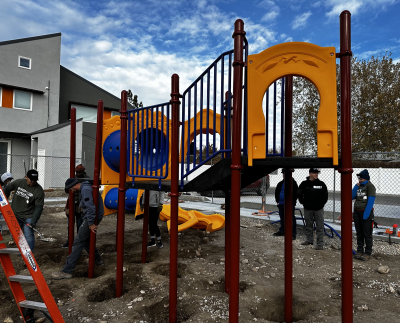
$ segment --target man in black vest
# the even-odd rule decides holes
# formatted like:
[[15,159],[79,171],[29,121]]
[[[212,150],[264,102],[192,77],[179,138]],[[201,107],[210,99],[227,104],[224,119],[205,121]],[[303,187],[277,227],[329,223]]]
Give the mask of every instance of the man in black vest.
[[373,242],[372,234],[373,232],[374,208],[373,208],[376,195],[376,188],[371,182],[369,173],[367,169],[365,169],[358,174],[357,173],[358,182],[354,187],[352,191],[352,199],[355,199],[353,218],[355,226],[357,238],[357,252],[354,258],[365,261],[371,258]]

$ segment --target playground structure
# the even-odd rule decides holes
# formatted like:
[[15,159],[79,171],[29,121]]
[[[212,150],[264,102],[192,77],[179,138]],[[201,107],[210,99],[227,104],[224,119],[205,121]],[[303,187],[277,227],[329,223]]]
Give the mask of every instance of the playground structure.
[[[178,199],[180,191],[199,191],[219,189],[225,191],[226,216],[225,221],[225,290],[229,295],[229,322],[239,322],[240,189],[280,167],[285,169],[285,207],[285,322],[292,322],[292,228],[291,169],[315,167],[321,168],[336,167],[341,174],[342,292],[342,322],[353,322],[351,191],[351,121],[350,62],[351,58],[350,33],[350,13],[345,11],[340,14],[340,53],[335,53],[334,47],[323,48],[312,44],[294,43],[276,45],[256,55],[248,55],[248,44],[245,37],[244,24],[240,19],[235,22],[234,39],[234,50],[221,54],[199,78],[181,96],[179,90],[179,76],[174,74],[172,78],[170,102],[133,110],[127,110],[127,93],[123,90],[121,98],[121,118],[114,117],[103,122],[103,103],[99,100],[96,139],[96,155],[93,187],[95,196],[99,186],[99,174],[101,161],[101,185],[117,184],[117,252],[116,297],[122,296],[123,286],[124,225],[125,217],[125,191],[133,187],[137,189],[169,191],[171,199],[170,212],[170,267],[169,322],[177,322],[177,270],[179,210]],[[320,93],[321,105],[318,115],[318,158],[302,158],[292,157],[292,75],[305,77],[315,85]],[[273,82],[284,77],[282,82],[281,133],[277,134],[277,107],[273,105],[273,151],[269,153],[269,113],[268,98],[265,116],[261,105],[266,92]],[[341,160],[338,159],[336,88],[336,58],[340,58],[341,88]],[[189,182],[184,180],[194,171],[217,155],[221,156],[221,161]],[[146,250],[149,200],[146,193],[143,224],[142,263],[146,262]],[[213,147],[202,154],[203,136],[199,138],[200,157],[190,162],[190,146],[193,140],[195,153],[198,134],[205,134],[207,146]],[[89,278],[93,277],[95,235],[92,233],[89,263]],[[74,149],[75,143],[71,129],[71,161],[75,161]],[[73,239],[73,223],[70,223],[70,247]],[[281,149],[278,154],[275,145],[279,136]],[[73,108],[71,114],[71,124],[77,121]],[[188,212],[187,217],[194,223],[193,212]],[[74,177],[74,166],[71,162],[71,177]],[[217,142],[217,132],[221,138]],[[69,216],[71,222],[75,216]]]

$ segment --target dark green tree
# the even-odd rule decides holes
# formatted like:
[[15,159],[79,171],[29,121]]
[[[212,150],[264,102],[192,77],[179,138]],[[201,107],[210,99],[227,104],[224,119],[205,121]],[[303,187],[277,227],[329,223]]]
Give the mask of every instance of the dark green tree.
[[138,95],[133,95],[132,91],[129,89],[127,93],[128,103],[133,106],[134,109],[137,109],[143,107],[143,103],[141,102],[142,101],[138,102]]

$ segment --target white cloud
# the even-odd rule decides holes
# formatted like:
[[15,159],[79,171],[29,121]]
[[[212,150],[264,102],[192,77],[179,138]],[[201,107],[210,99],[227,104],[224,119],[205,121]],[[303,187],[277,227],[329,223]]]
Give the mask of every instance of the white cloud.
[[352,14],[356,14],[362,10],[370,10],[373,8],[377,8],[382,10],[386,10],[386,5],[391,5],[396,3],[396,0],[327,0],[325,4],[331,10],[325,14],[330,18],[334,17],[338,17],[343,10],[348,10]]
[[304,27],[307,23],[308,18],[313,14],[309,11],[310,12],[306,12],[300,15],[297,15],[291,24],[293,30],[294,29],[298,29],[296,28]]
[[261,21],[270,21],[275,20],[275,18],[279,15],[279,11],[271,11],[267,13],[261,18]]
[[113,46],[107,51],[92,53],[91,49],[98,47],[98,42],[88,39],[70,46],[65,46],[64,51],[74,53],[79,53],[79,58],[72,56],[66,58],[63,65],[99,86],[119,97],[122,90],[131,89],[133,93],[139,95],[139,100],[143,101],[145,106],[169,101],[171,89],[170,88],[172,74],[177,73],[180,77],[180,86],[181,92],[200,74],[211,61],[208,57],[203,61],[196,58],[189,60],[184,57],[180,57],[176,54],[160,53],[153,48],[132,51],[132,43],[128,40],[122,40],[114,41]]
[[274,20],[279,16],[280,10],[279,6],[277,6],[275,2],[271,0],[263,0],[258,6],[267,11],[266,12],[263,16],[262,15],[261,21],[265,22],[269,22]]

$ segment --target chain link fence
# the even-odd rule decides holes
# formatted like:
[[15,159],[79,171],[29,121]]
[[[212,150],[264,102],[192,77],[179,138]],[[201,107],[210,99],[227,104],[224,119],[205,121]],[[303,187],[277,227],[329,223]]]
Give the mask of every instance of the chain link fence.
[[[364,169],[368,169],[370,176],[370,181],[375,185],[377,194],[374,206],[375,219],[378,225],[391,226],[396,223],[400,224],[400,192],[398,185],[400,178],[400,152],[365,152],[353,154],[353,186],[358,182],[356,174]],[[23,178],[29,169],[36,169],[39,173],[39,182],[44,189],[55,188],[62,188],[69,175],[69,157],[18,155],[0,154],[0,175],[10,171],[15,179]],[[265,211],[277,211],[275,199],[275,187],[282,179],[281,168],[272,173],[241,190],[241,206],[257,210],[262,209],[262,200],[265,199]],[[333,169],[321,169],[319,177],[328,187],[329,199],[325,207],[325,218],[329,221],[339,221],[341,206],[340,195],[341,191],[340,174]],[[198,193],[206,197],[210,203],[221,204],[225,203],[223,191],[207,191]],[[299,185],[308,175],[308,169],[296,169],[292,176]],[[210,165],[206,165],[199,169],[197,173],[205,171],[208,167],[212,167],[212,161]],[[74,164],[80,164],[82,159],[78,158]],[[297,202],[296,208],[302,209],[302,205]],[[194,173],[188,180],[196,176]]]
[[[364,169],[368,169],[370,176],[370,180],[376,188],[376,199],[374,205],[375,222],[379,225],[390,227],[394,224],[400,224],[400,192],[398,184],[400,179],[400,152],[367,152],[353,154],[353,185],[359,182],[356,175]],[[241,191],[241,207],[244,207],[258,210],[262,209],[262,200],[265,199],[265,211],[278,211],[275,199],[275,190],[277,185],[283,178],[280,168],[263,179],[258,181]],[[319,175],[319,179],[327,185],[328,191],[328,201],[324,208],[325,212],[324,216],[327,221],[339,222],[341,218],[341,188],[340,175],[336,169],[322,169]],[[224,193],[221,191],[209,191],[207,192],[199,192],[199,194],[207,197],[210,203],[221,204],[225,204]],[[298,185],[309,176],[309,169],[295,169],[293,176]],[[296,208],[303,212],[303,206],[297,201]],[[259,191],[264,193],[259,195]]]
[[[60,188],[64,187],[65,181],[70,176],[70,157],[41,156],[27,155],[20,155],[0,154],[0,175],[8,171],[12,174],[14,179],[18,179],[23,178],[29,169],[36,169],[39,173],[39,183],[44,189],[55,188]],[[82,159],[78,158],[75,161],[75,165],[80,164]]]

